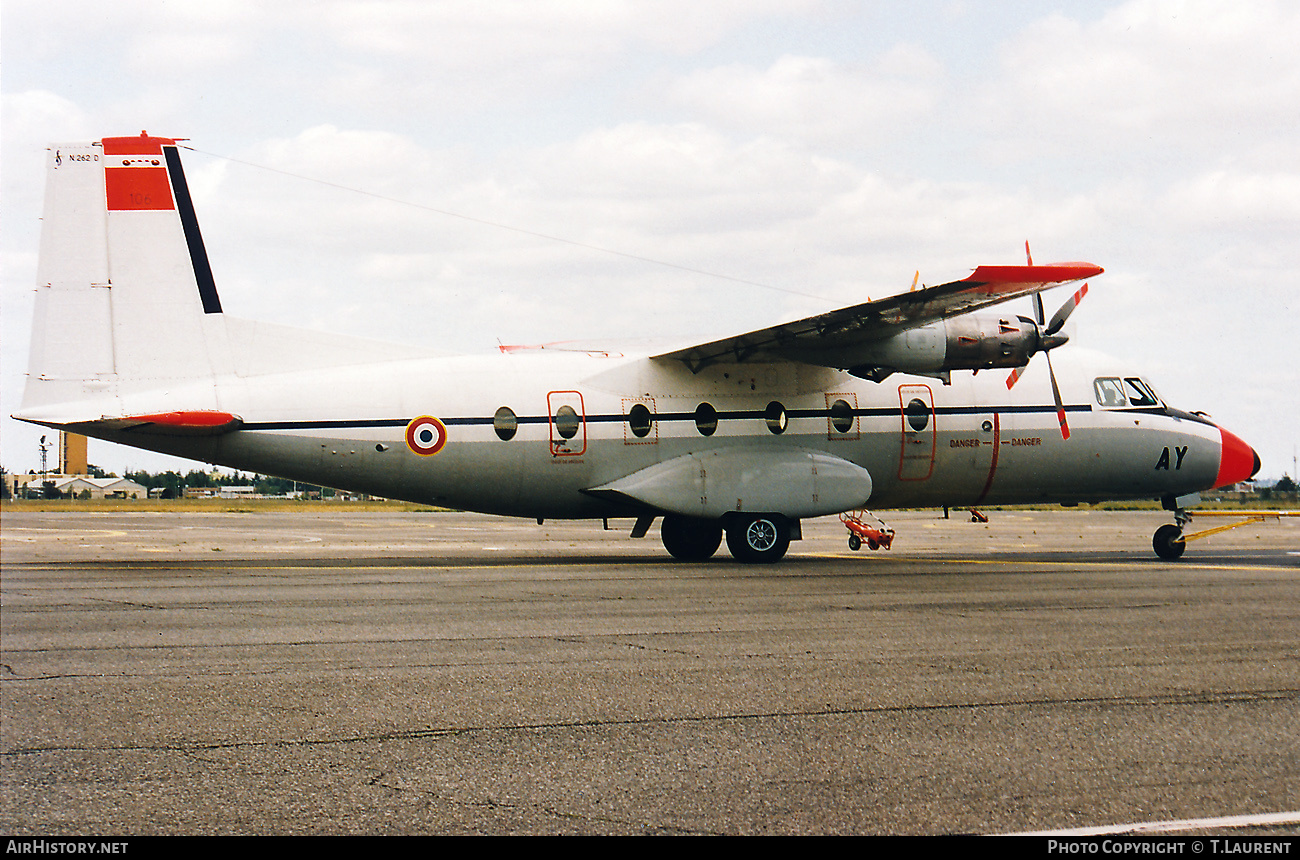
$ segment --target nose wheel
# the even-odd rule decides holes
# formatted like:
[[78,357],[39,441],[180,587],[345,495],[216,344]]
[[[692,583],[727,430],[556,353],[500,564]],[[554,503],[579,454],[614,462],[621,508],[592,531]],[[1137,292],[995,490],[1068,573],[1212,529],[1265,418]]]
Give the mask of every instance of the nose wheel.
[[1153,549],[1159,557],[1166,560],[1176,560],[1182,556],[1186,547],[1182,526],[1173,524],[1166,524],[1157,529],[1153,537]]

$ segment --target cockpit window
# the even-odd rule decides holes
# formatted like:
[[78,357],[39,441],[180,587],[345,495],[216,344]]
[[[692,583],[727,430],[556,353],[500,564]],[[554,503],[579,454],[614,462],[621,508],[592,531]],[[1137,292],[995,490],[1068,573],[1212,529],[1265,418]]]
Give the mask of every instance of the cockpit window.
[[1094,380],[1095,397],[1098,404],[1104,408],[1145,407],[1159,406],[1160,402],[1152,387],[1145,380],[1135,377],[1120,378],[1116,377],[1101,377]]
[[1159,402],[1150,388],[1144,381],[1138,378],[1124,378],[1127,388],[1131,405],[1140,407],[1147,406],[1156,406]]
[[1094,385],[1097,403],[1105,408],[1121,408],[1127,405],[1127,400],[1120,378],[1098,378],[1094,380]]

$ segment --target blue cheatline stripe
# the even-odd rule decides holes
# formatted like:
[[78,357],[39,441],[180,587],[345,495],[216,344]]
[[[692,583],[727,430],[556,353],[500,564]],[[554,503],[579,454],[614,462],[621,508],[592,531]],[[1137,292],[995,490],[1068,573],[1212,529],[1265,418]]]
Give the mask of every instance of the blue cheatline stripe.
[[203,309],[205,314],[223,313],[214,279],[176,146],[162,146],[176,203],[189,251]]
[[[257,431],[280,430],[302,430],[404,427],[413,419],[407,418],[383,419],[321,420],[245,422],[240,429]],[[934,412],[941,415],[986,414],[1056,414],[1055,404],[1031,406],[981,406],[937,407]],[[439,418],[445,426],[491,426],[495,422],[493,416]],[[760,419],[767,417],[764,410],[717,411],[717,420]],[[860,417],[898,417],[901,409],[877,407],[852,410],[852,415]],[[695,421],[695,412],[651,413],[651,420],[655,422]],[[829,409],[788,410],[788,418],[822,419],[831,417]],[[584,416],[587,423],[623,423],[629,419],[625,414],[599,414]],[[546,424],[551,419],[545,415],[517,416],[517,424]],[[1086,405],[1065,405],[1066,412],[1091,412],[1092,406]]]

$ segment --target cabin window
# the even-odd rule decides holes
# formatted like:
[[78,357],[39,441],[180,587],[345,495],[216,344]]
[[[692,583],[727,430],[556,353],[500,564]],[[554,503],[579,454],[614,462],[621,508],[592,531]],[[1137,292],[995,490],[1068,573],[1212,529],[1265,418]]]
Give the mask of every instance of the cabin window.
[[554,425],[557,434],[564,439],[572,439],[578,432],[580,425],[580,419],[576,411],[570,406],[566,404],[560,406],[556,411],[554,419]]
[[829,415],[832,426],[839,433],[848,433],[853,429],[854,421],[853,408],[844,400],[838,399],[830,406]]
[[651,432],[653,419],[649,410],[645,405],[638,403],[632,406],[627,415],[630,430],[637,438],[644,438]]
[[930,419],[930,407],[926,402],[918,398],[914,398],[906,406],[904,412],[908,424],[913,431],[920,432],[928,426]]
[[716,409],[710,404],[702,401],[697,407],[694,413],[694,418],[697,430],[702,436],[711,436],[716,432],[718,425],[718,418]]
[[503,405],[496,411],[493,421],[494,430],[500,439],[504,441],[509,441],[516,435],[518,427],[517,417],[513,410]]
[[771,433],[778,435],[783,433],[787,427],[788,423],[788,416],[784,406],[780,402],[772,401],[767,406],[764,413],[764,418],[768,428]]

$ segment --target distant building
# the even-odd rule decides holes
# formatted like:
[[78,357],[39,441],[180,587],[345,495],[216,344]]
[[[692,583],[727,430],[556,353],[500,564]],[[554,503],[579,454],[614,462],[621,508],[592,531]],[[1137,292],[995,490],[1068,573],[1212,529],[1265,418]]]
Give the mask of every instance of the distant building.
[[[88,498],[147,498],[147,489],[143,485],[125,478],[110,477],[106,478],[94,478],[83,475],[56,474],[46,474],[43,479],[52,484],[60,494],[76,498],[88,494]],[[7,476],[12,482],[11,488],[15,497],[23,495],[26,488],[31,487],[33,492],[41,493],[42,476],[38,474],[18,474]]]
[[126,478],[109,477],[99,478],[76,477],[69,480],[65,485],[60,485],[57,481],[55,486],[61,493],[79,496],[88,489],[91,498],[147,498],[147,488],[136,482]]
[[200,487],[187,487],[184,491],[184,497],[190,499],[213,498],[231,499],[238,498],[261,498],[256,492],[256,488],[251,485],[226,485],[224,486]]
[[81,435],[60,431],[59,461],[60,473],[67,475],[85,475],[89,474],[87,447],[88,439]]

